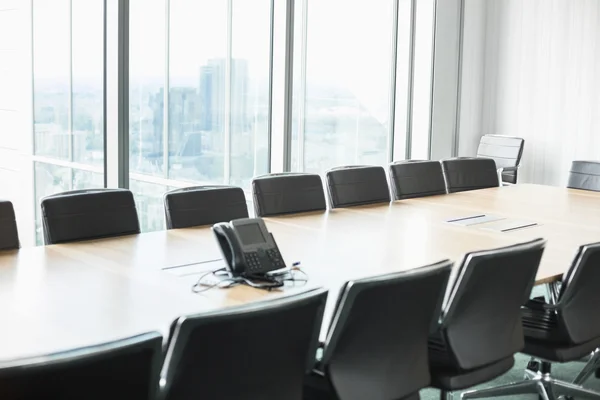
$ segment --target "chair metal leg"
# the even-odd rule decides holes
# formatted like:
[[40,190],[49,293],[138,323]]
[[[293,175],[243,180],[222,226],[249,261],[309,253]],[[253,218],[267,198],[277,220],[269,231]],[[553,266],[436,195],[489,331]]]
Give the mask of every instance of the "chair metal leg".
[[600,350],[596,349],[592,354],[590,358],[586,364],[580,372],[573,381],[573,384],[580,385],[584,383],[600,366]]
[[[461,395],[461,399],[475,399],[493,397],[528,394],[540,394],[540,381],[528,380],[526,381],[516,382],[501,386],[485,389],[476,390],[464,392]],[[541,388],[543,392],[543,385]]]
[[554,386],[556,392],[557,392],[561,395],[578,398],[600,399],[600,393],[595,392],[593,391],[571,383],[560,381],[552,380],[550,385]]
[[547,378],[543,378],[537,383],[539,383],[540,389],[539,393],[542,400],[556,400],[559,398],[557,397],[556,397],[554,389],[551,382],[550,382],[549,378],[545,377]]
[[551,304],[556,304],[558,300],[560,289],[559,282],[555,281],[555,282],[548,283],[546,286],[548,298],[548,303]]
[[537,378],[541,375],[538,372],[527,369],[525,369],[524,379],[527,380],[532,380]]

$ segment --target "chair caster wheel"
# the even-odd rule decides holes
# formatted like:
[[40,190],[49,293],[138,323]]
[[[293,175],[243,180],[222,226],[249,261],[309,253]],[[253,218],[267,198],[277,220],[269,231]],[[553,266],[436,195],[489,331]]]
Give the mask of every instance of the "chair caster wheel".
[[540,370],[540,364],[538,361],[534,361],[532,360],[528,362],[526,369],[535,372],[539,372]]

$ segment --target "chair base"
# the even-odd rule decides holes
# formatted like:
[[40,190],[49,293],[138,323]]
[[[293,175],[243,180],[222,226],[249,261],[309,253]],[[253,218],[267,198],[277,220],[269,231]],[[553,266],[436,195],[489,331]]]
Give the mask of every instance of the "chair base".
[[556,400],[560,396],[576,398],[600,399],[600,393],[595,392],[572,383],[555,380],[547,373],[536,372],[529,370],[525,370],[526,379],[520,382],[516,382],[492,388],[463,392],[460,399],[475,399],[528,394],[537,394],[544,400]]
[[596,377],[598,375],[598,371],[600,368],[600,349],[595,349],[591,354],[589,359],[586,364],[580,372],[573,381],[573,384],[580,385],[584,383],[592,374],[596,373]]

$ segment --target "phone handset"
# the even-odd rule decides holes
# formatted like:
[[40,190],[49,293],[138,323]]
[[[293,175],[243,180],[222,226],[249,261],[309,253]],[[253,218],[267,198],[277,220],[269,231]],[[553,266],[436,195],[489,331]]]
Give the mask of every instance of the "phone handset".
[[244,258],[241,246],[237,237],[234,233],[231,224],[222,222],[215,224],[212,229],[218,241],[218,243],[227,265],[232,273],[237,274],[241,274],[245,272],[244,263]]

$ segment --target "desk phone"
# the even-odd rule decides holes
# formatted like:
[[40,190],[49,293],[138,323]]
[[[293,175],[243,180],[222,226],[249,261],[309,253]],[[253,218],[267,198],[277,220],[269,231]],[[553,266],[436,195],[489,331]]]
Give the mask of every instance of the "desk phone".
[[272,234],[268,231],[264,222],[261,218],[244,218],[234,220],[228,223],[217,223],[211,228],[217,239],[228,269],[234,275],[245,275],[254,276],[264,274],[271,271],[287,268],[276,244]]

